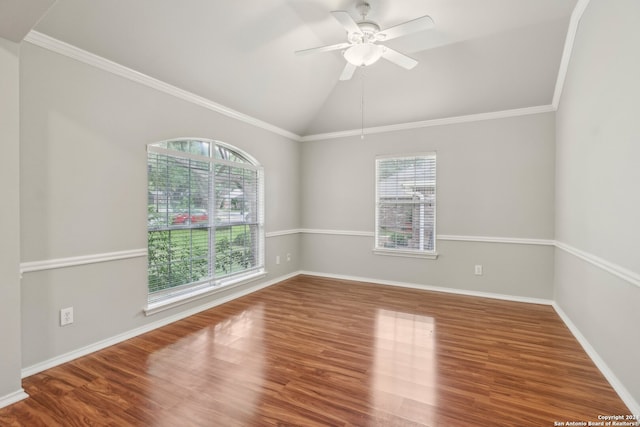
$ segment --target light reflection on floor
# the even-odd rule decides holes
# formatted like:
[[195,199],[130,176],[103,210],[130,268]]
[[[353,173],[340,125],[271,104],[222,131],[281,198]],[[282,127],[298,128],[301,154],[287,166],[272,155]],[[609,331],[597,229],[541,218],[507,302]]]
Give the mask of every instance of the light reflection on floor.
[[[164,381],[184,387],[192,391],[189,396],[185,396],[187,403],[173,408],[172,420],[161,420],[156,426],[172,425],[175,420],[181,420],[187,425],[198,425],[203,422],[202,418],[213,410],[221,415],[216,422],[232,421],[236,423],[244,420],[248,422],[254,415],[255,407],[259,404],[264,384],[265,366],[264,353],[264,310],[261,303],[221,322],[188,335],[151,356],[148,371]],[[224,375],[214,377],[196,375],[199,371],[206,372],[205,367],[213,363],[224,365]],[[167,387],[153,387],[150,392],[167,393]],[[216,401],[200,397],[210,395],[220,396],[220,400]],[[152,401],[163,402],[163,396],[151,396]],[[242,390],[241,396],[237,390]]]
[[398,414],[413,421],[431,425],[435,422],[435,411],[437,403],[435,320],[431,317],[380,309],[377,313],[375,329],[375,352],[372,383],[372,394],[375,408],[386,413]]

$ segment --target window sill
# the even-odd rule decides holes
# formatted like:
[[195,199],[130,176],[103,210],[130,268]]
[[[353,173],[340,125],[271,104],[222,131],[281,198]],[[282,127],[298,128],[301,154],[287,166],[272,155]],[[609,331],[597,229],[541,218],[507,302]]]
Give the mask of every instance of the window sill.
[[189,292],[184,292],[174,296],[168,296],[160,300],[149,303],[144,310],[145,316],[150,316],[196,300],[210,296],[222,291],[228,290],[259,279],[266,276],[266,273],[263,269],[249,274],[224,280],[220,284],[200,287]]
[[409,250],[387,249],[374,248],[373,253],[377,255],[391,256],[402,257],[417,258],[435,260],[439,257],[437,252],[429,252]]

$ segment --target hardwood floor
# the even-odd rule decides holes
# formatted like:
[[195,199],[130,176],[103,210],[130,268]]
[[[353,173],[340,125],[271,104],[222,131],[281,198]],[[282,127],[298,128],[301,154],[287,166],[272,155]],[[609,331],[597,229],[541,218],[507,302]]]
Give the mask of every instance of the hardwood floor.
[[23,385],[30,398],[0,410],[0,426],[270,426],[553,426],[555,422],[598,421],[598,415],[620,415],[630,413],[551,307],[304,276],[298,277],[25,379]]

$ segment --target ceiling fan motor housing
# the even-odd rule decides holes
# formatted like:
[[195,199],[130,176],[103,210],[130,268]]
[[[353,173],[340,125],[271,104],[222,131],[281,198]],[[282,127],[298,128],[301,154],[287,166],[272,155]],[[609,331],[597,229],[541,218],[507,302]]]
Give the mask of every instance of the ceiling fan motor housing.
[[372,21],[368,21],[364,20],[366,21],[362,21],[357,24],[358,26],[364,34],[369,34],[374,35],[381,30],[378,24]]
[[355,33],[349,34],[348,38],[349,42],[354,44],[367,43],[371,43],[377,40],[376,35],[380,30],[379,25],[374,22],[370,21],[362,21],[357,24],[361,31],[361,33]]

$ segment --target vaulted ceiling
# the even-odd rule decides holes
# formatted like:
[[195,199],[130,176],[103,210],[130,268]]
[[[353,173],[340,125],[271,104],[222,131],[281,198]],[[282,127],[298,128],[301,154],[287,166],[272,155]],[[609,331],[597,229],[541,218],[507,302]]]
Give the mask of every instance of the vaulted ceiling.
[[[577,0],[369,0],[371,11],[368,17],[384,28],[424,15],[430,15],[435,22],[435,28],[387,42],[389,46],[418,60],[420,65],[409,71],[383,60],[359,70],[349,82],[337,80],[346,62],[339,51],[303,56],[293,55],[297,50],[346,41],[345,29],[328,13],[333,10],[347,10],[357,19],[356,0],[252,0],[238,1],[216,0],[58,0],[35,26],[34,30],[298,135],[306,135],[356,129],[362,126],[362,106],[364,101],[364,127],[371,127],[547,105],[551,105],[570,18]],[[48,0],[0,0],[17,4],[34,2],[47,5]]]

